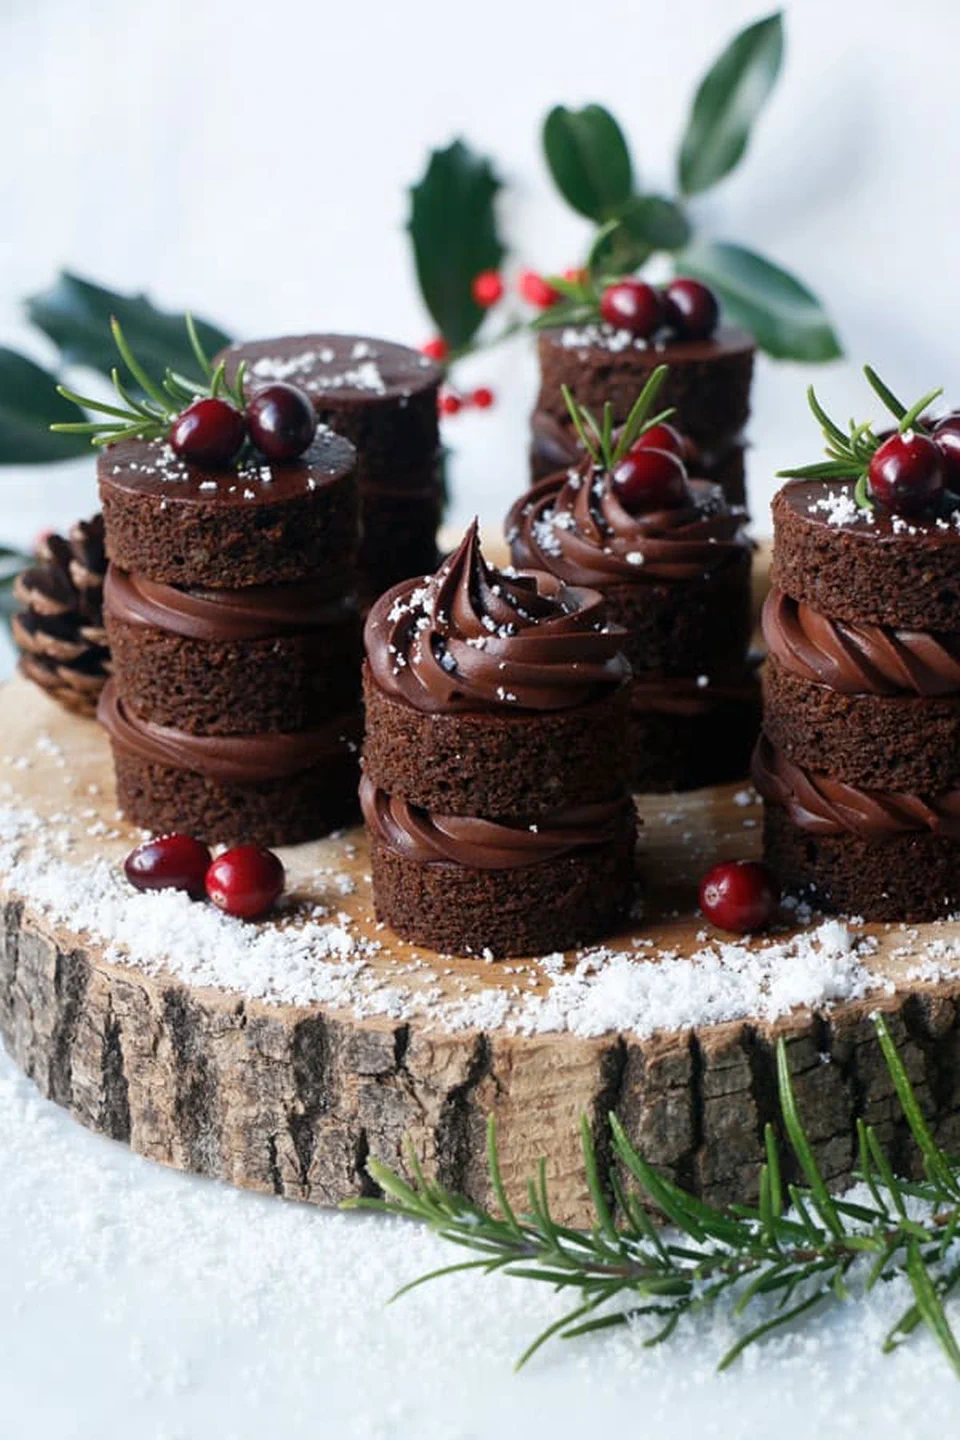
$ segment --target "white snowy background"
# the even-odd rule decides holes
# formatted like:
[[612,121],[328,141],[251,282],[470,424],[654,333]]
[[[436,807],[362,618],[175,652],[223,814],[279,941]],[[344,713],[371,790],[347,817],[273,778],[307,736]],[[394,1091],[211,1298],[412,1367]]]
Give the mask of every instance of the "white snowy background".
[[[460,135],[498,159],[513,266],[563,267],[581,252],[587,229],[554,195],[539,155],[538,122],[551,103],[602,100],[622,119],[644,178],[666,187],[689,99],[701,71],[735,29],[760,13],[752,0],[485,1],[389,0],[0,0],[0,341],[53,357],[23,324],[19,302],[66,266],[120,289],[147,288],[159,304],[194,307],[240,336],[341,328],[418,342],[431,332],[414,287],[405,235],[405,185],[419,176],[427,148]],[[651,1356],[631,1335],[551,1351],[519,1380],[509,1363],[554,1305],[511,1282],[451,1281],[386,1311],[381,1304],[394,1285],[449,1255],[417,1232],[263,1201],[160,1171],[72,1127],[0,1059],[0,1388],[5,1436],[96,1440],[239,1440],[269,1434],[457,1440],[644,1430],[666,1437],[782,1435],[931,1437],[957,1432],[960,1390],[926,1339],[883,1361],[876,1342],[901,1297],[883,1292],[867,1312],[839,1313],[817,1339],[787,1339],[720,1381],[709,1368],[724,1339],[705,1327]],[[866,358],[908,396],[939,383],[960,397],[960,297],[957,61],[960,9],[953,0],[797,0],[788,6],[787,69],[740,172],[695,207],[706,233],[748,243],[798,271],[829,304],[850,359],[820,371],[760,363],[749,473],[760,531],[775,469],[817,448],[802,392],[811,377],[843,417],[862,405],[858,366]],[[478,510],[492,528],[521,486],[534,372],[523,345],[475,364],[472,378],[498,390],[496,410],[450,422],[457,521]],[[3,472],[0,539],[20,542],[95,507],[91,465]]]

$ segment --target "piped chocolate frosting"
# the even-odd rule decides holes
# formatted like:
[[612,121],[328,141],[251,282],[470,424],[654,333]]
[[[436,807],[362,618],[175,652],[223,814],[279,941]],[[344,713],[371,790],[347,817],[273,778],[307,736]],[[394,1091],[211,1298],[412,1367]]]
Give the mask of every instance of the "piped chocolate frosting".
[[629,666],[620,651],[622,629],[607,624],[605,601],[596,591],[567,585],[548,573],[523,574],[499,572],[488,565],[481,554],[476,521],[433,578],[401,583],[375,603],[364,630],[367,656],[375,681],[386,692],[425,712],[496,710],[558,711],[584,703],[620,685],[629,677]]
[[925,697],[944,696],[960,692],[960,635],[925,632],[874,624],[848,622],[823,615],[806,602],[797,600],[774,588],[763,605],[762,624],[767,651],[785,670],[844,694],[894,695],[908,693]]
[[611,474],[595,467],[583,467],[545,478],[514,504],[507,518],[506,529],[514,563],[522,567],[545,568],[573,585],[645,584],[655,582],[685,581],[715,573],[748,547],[743,508],[728,506],[718,485],[696,479],[689,483],[689,501],[673,508],[632,515],[621,504]]
[[753,782],[764,800],[785,810],[792,822],[800,828],[813,834],[828,835],[851,833],[864,840],[875,841],[901,834],[928,831],[953,840],[960,839],[960,788],[929,797],[903,792],[867,790],[809,771],[794,764],[762,734],[755,752],[752,767]]
[[451,863],[476,870],[503,870],[550,862],[572,852],[609,843],[621,834],[633,802],[621,799],[558,812],[531,825],[499,822],[477,817],[432,814],[410,805],[402,796],[390,796],[364,775],[360,787],[360,802],[367,825],[373,837],[404,858],[423,863]]

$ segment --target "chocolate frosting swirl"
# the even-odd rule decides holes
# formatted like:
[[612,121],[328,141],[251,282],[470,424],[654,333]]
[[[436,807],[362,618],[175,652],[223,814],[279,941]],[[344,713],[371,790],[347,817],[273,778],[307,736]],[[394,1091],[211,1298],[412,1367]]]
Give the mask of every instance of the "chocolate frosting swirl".
[[607,625],[604,598],[592,590],[567,586],[549,574],[507,574],[490,568],[481,555],[476,520],[459,546],[431,579],[406,581],[386,593],[371,609],[365,631],[366,654],[375,680],[383,691],[426,713],[489,710],[556,711],[582,704],[623,683],[631,672],[620,650],[623,628]]
[[720,487],[704,480],[689,481],[690,500],[676,507],[632,515],[621,505],[611,475],[600,469],[582,467],[543,479],[515,503],[507,518],[506,531],[515,565],[545,569],[571,584],[598,586],[688,580],[714,573],[748,548],[744,509],[727,505]]
[[846,622],[824,616],[804,601],[798,601],[773,588],[763,605],[762,626],[768,651],[787,671],[845,694],[893,695],[907,693],[928,697],[960,693],[960,634],[937,634],[872,624]]
[[474,817],[435,815],[411,806],[402,796],[386,794],[364,774],[360,787],[360,801],[367,827],[376,839],[404,858],[423,863],[453,863],[473,869],[488,870],[514,869],[552,861],[577,850],[599,846],[615,840],[630,822],[632,801],[617,800],[558,812],[530,827]]
[[764,800],[785,809],[793,823],[810,833],[828,835],[852,833],[865,840],[876,840],[900,834],[930,831],[950,839],[960,839],[960,788],[931,797],[922,797],[911,793],[862,789],[828,777],[812,773],[794,764],[762,734],[751,765],[753,782]]
[[358,602],[352,593],[332,598],[330,582],[251,587],[235,590],[184,589],[157,583],[110,565],[104,587],[104,606],[108,614],[121,621],[154,627],[192,639],[207,641],[240,641],[272,638],[357,621]]
[[293,734],[266,732],[250,736],[198,736],[146,721],[127,710],[112,679],[102,692],[97,715],[115,746],[142,760],[197,772],[222,783],[250,785],[288,777],[313,766],[345,760],[358,751],[359,717],[354,714],[337,717],[318,729]]

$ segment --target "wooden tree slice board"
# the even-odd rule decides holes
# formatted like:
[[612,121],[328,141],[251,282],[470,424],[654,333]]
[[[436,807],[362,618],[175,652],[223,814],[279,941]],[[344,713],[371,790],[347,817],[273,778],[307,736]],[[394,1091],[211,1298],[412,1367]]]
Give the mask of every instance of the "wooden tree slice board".
[[[613,1108],[648,1158],[713,1201],[747,1198],[755,1192],[764,1122],[775,1117],[774,1041],[785,1035],[798,1094],[824,1173],[840,1182],[854,1163],[856,1117],[864,1116],[898,1146],[897,1106],[875,1042],[870,1012],[885,1010],[940,1139],[960,1150],[960,925],[856,928],[857,936],[875,935],[876,949],[861,961],[888,989],[767,1020],[755,1015],[646,1033],[648,1025],[577,1034],[563,1023],[521,1034],[515,1016],[530,1015],[576,963],[572,957],[502,964],[434,956],[396,940],[373,920],[363,832],[285,852],[294,905],[278,919],[248,928],[176,896],[185,926],[222,925],[208,957],[184,959],[189,939],[145,960],[117,953],[118,934],[149,950],[158,897],[140,897],[122,882],[121,860],[140,835],[117,818],[107,742],[94,723],[68,715],[25,681],[16,680],[0,691],[0,1029],[10,1054],[41,1090],[85,1124],[160,1162],[277,1195],[328,1205],[374,1188],[366,1167],[371,1154],[397,1167],[409,1135],[427,1171],[480,1200],[489,1201],[484,1155],[486,1116],[497,1116],[506,1189],[522,1205],[525,1181],[543,1155],[558,1217],[572,1224],[590,1221],[578,1136],[579,1116],[588,1114],[603,1151],[606,1113]],[[644,917],[609,946],[639,966],[664,966],[703,950],[702,925],[693,912],[698,876],[717,857],[753,855],[759,847],[759,807],[735,787],[641,801],[640,865],[648,897]],[[277,935],[300,937],[302,924],[333,925],[354,951],[348,959],[295,952],[293,981],[283,958],[252,961],[245,946]],[[93,926],[80,903],[56,897],[60,883],[69,896],[115,885]],[[908,978],[932,946],[942,959],[939,979]],[[10,839],[10,813],[41,816],[43,827]],[[237,985],[207,984],[211,974],[236,972]],[[611,974],[602,955],[593,966],[598,977]],[[332,914],[309,922],[316,905]]]

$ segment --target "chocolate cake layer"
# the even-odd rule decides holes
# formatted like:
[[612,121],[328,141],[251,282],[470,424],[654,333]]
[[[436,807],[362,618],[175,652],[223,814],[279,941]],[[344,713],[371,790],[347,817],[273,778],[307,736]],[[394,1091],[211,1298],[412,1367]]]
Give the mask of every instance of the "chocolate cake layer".
[[[556,472],[580,465],[585,457],[569,415],[565,423],[553,415],[538,411],[531,418],[530,472],[532,485]],[[723,444],[714,450],[695,446],[697,453],[686,462],[691,474],[718,484],[730,504],[743,505],[746,499],[745,444],[739,438]]]
[[[544,860],[495,868],[410,857],[393,841],[384,841],[379,823],[372,830],[371,857],[376,915],[399,935],[444,954],[510,956],[542,954],[586,944],[615,932],[627,915],[631,903],[635,822],[632,806],[617,807],[618,817],[601,843],[572,849]],[[508,830],[478,820],[486,838],[492,830]],[[506,847],[516,843],[515,834],[500,837]]]
[[793,823],[785,810],[768,804],[764,817],[764,857],[779,879],[785,892],[807,899],[823,910],[879,921],[925,922],[960,911],[960,841],[928,832],[900,834],[869,840],[850,833],[815,835]]
[[592,701],[552,712],[496,711],[425,712],[382,690],[366,665],[364,669],[365,718],[364,771],[374,785],[390,794],[403,795],[410,803],[437,813],[533,821],[554,810],[617,798],[624,790],[625,730],[629,691],[624,684]]
[[947,507],[944,514],[931,518],[905,519],[877,509],[869,512],[855,506],[852,482],[797,481],[787,484],[773,499],[775,538],[772,583],[796,601],[806,602],[821,615],[859,625],[882,625],[926,632],[960,632],[960,512]]
[[201,735],[240,735],[266,731],[293,732],[309,729],[357,707],[360,687],[361,625],[356,595],[331,600],[324,586],[249,587],[239,591],[184,591],[131,577],[112,565],[106,579],[104,605],[114,679],[127,707],[159,725]]
[[611,621],[624,627],[627,633],[622,648],[638,677],[647,670],[677,676],[728,674],[742,669],[752,630],[750,552],[742,552],[728,568],[712,579],[672,585],[605,587]]
[[577,401],[600,414],[606,401],[612,405],[616,423],[623,423],[652,369],[666,362],[671,369],[658,396],[659,407],[675,406],[677,427],[705,447],[716,447],[740,434],[748,418],[755,346],[751,336],[732,327],[721,327],[712,339],[652,345],[602,324],[577,327],[559,327],[542,330],[538,336],[541,385],[535,408],[565,424],[569,415],[560,388],[567,384]]
[[98,460],[98,478],[105,523],[107,552],[112,564],[151,580],[172,585],[233,589],[253,585],[291,583],[346,571],[354,564],[359,540],[359,503],[353,446],[325,430],[301,458],[288,462],[243,462],[237,468],[215,470],[186,465],[176,458],[166,442],[126,441],[103,451]]
[[755,674],[749,671],[734,679],[698,686],[696,681],[683,682],[640,678],[633,687],[628,725],[630,782],[635,793],[668,793],[730,782],[747,776],[760,727],[761,713],[760,687]]
[[364,489],[361,496],[362,532],[358,564],[364,578],[364,590],[371,599],[403,580],[432,573],[438,564],[439,555],[436,538],[445,503],[442,485],[434,479],[425,491],[405,496]]
[[246,361],[250,388],[282,379],[303,389],[311,396],[320,419],[353,443],[358,453],[359,482],[391,480],[395,485],[417,489],[423,465],[433,463],[438,449],[437,397],[443,371],[423,354],[402,345],[369,337],[315,334],[236,344],[219,353],[232,377],[240,360]]

